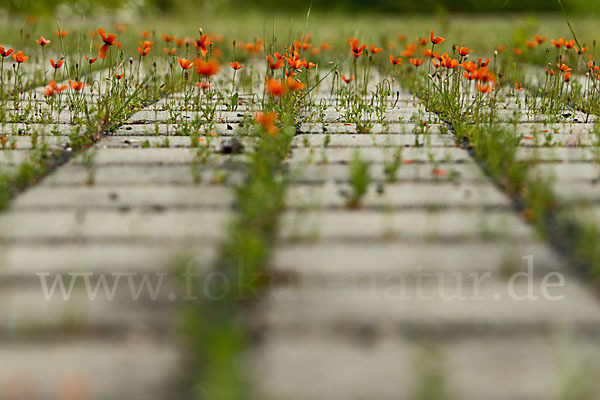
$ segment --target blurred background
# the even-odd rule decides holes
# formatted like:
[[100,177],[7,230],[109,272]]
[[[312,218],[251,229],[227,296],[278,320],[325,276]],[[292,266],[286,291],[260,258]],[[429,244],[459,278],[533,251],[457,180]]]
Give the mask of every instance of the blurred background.
[[[305,11],[310,3],[309,0],[291,2],[278,0],[110,0],[0,0],[0,11],[6,13],[15,13],[31,15],[43,15],[61,11],[73,13],[88,14],[119,9],[131,11],[141,15],[156,13],[178,13],[196,10],[200,16],[205,12],[226,12],[231,9],[240,10],[267,10],[277,12],[290,12]],[[535,11],[548,12],[561,11],[556,0],[392,0],[313,0],[313,8],[321,11],[330,10],[349,14],[358,13],[430,13],[459,12],[463,13],[474,12],[520,12]],[[600,0],[562,0],[569,12],[578,13],[598,13],[600,9]]]

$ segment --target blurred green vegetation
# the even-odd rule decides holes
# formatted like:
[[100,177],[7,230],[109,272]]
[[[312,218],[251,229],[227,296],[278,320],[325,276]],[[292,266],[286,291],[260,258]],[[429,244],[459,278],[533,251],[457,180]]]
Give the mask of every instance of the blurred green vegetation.
[[[51,14],[55,12],[66,11],[82,14],[114,10],[131,11],[139,14],[164,13],[187,13],[201,10],[205,11],[252,10],[296,12],[305,11],[310,4],[310,0],[292,2],[276,0],[0,0],[0,10],[9,13],[17,13],[31,15]],[[557,0],[393,0],[313,0],[313,9],[325,11],[329,10],[348,14],[369,12],[376,13],[405,13],[484,12],[515,12],[532,11],[551,12],[560,10]],[[600,12],[600,0],[562,0],[569,12]]]

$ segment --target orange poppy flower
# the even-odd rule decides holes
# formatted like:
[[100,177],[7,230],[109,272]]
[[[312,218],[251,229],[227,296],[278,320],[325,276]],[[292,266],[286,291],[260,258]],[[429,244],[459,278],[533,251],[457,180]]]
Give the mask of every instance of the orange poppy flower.
[[563,72],[570,72],[572,69],[565,64],[563,63],[558,63],[557,65],[560,71]]
[[176,40],[176,36],[175,35],[163,34],[162,36],[161,34],[161,39],[166,42],[168,43],[172,41]]
[[231,67],[235,70],[238,70],[244,67],[246,65],[244,64],[238,64],[240,63],[236,61],[234,62],[230,62]]
[[304,42],[305,43],[301,43],[300,41],[294,41],[294,47],[297,51],[304,50],[309,50],[312,46],[312,44]]
[[525,43],[526,47],[532,49],[538,46],[538,43],[535,41],[526,40]]
[[36,40],[37,44],[38,44],[43,47],[51,43],[51,41],[47,39],[46,39],[42,36],[40,36],[40,38]]
[[330,49],[330,45],[327,43],[323,43],[320,45],[320,49],[324,51],[325,51]]
[[56,62],[51,58],[49,59],[50,63],[53,68],[56,69],[60,68],[63,64],[64,63],[64,59],[61,58],[61,59]]
[[139,42],[140,46],[140,47],[137,48],[139,54],[143,56],[147,55],[151,49],[154,42],[149,41],[145,41],[143,42]]
[[271,78],[266,81],[265,85],[267,93],[268,93],[272,96],[279,97],[283,96],[286,92],[287,91],[285,86],[284,86],[280,80],[273,78]]
[[400,43],[404,43],[406,40],[406,36],[403,34],[399,34],[397,35],[397,39]]
[[373,54],[377,54],[382,51],[382,48],[378,48],[376,47],[372,44],[371,43],[370,49],[370,53]]
[[542,37],[540,37],[537,33],[534,37],[535,41],[539,44],[543,44],[547,39],[547,37],[546,36]]
[[202,76],[209,77],[215,75],[219,71],[220,67],[216,60],[211,60],[207,62],[198,57],[194,61],[195,68],[197,73]]
[[408,61],[416,67],[418,67],[422,65],[425,61],[425,59],[412,58]]
[[432,44],[436,45],[440,44],[445,41],[445,38],[441,37],[435,37],[435,33],[432,29],[430,32],[430,40]]
[[269,68],[272,70],[276,70],[280,68],[284,65],[284,61],[280,59],[277,59],[277,61],[274,61],[273,57],[271,55],[267,55],[266,58],[267,62],[268,60]]
[[306,86],[305,84],[297,80],[292,77],[288,77],[286,81],[288,88],[294,91],[297,91],[305,88]]
[[571,72],[569,71],[570,72],[566,72],[563,77],[564,82],[570,82],[571,78]]
[[53,80],[52,79],[46,87],[44,91],[45,96],[50,97],[52,97],[58,93],[59,93],[67,89],[67,85],[63,85],[59,87],[57,87],[56,81]]
[[554,47],[559,48],[563,47],[566,43],[566,39],[564,38],[559,38],[561,39],[557,40],[552,39],[551,41]]
[[413,57],[418,48],[415,44],[411,44],[407,45],[403,52],[402,51],[401,55],[403,58],[408,58]]
[[7,57],[11,55],[14,51],[12,48],[7,50],[2,46],[0,46],[0,55],[3,57]]
[[514,90],[517,91],[523,91],[523,89],[522,85],[518,83],[514,83]]
[[575,40],[571,40],[565,43],[565,47],[568,49],[570,49],[574,48],[576,43]]
[[207,46],[211,45],[212,43],[213,42],[208,40],[208,35],[206,34],[202,34],[204,35],[201,35],[200,39],[194,41],[194,43],[195,47],[199,50],[202,55],[202,56],[206,57],[207,53]]
[[122,74],[115,73],[114,75],[117,80],[121,80],[123,78],[124,74],[124,72],[120,73]]
[[261,125],[266,132],[272,135],[278,134],[278,128],[274,125],[277,120],[277,114],[274,112],[269,112],[267,113],[259,111],[255,115],[255,119],[258,124]]
[[147,30],[142,30],[141,32],[141,36],[146,39],[150,38],[152,36],[151,32],[150,32]]
[[24,55],[23,51],[18,51],[17,53],[13,53],[12,56],[15,61],[20,64],[26,62],[29,58],[29,57]]
[[78,91],[82,90],[83,88],[87,86],[88,85],[83,82],[79,82],[74,80],[69,80],[69,83],[72,89]]
[[545,70],[546,74],[550,74],[548,75],[553,76],[555,75],[555,72],[551,67],[549,71],[547,67]]
[[498,45],[497,50],[499,53],[503,53],[506,49],[506,46],[501,44],[502,45]]
[[349,84],[354,80],[354,76],[351,76],[347,78],[342,74],[341,77],[344,82],[348,84]]
[[462,64],[462,67],[467,71],[471,73],[475,72],[479,67],[478,64],[472,61],[468,61],[468,62]]
[[464,56],[462,57],[466,56],[472,52],[473,52],[473,50],[468,48],[469,47],[457,47],[457,51],[459,55]]
[[71,31],[67,30],[61,30],[57,29],[56,32],[57,37],[61,38],[65,38],[69,33]]
[[163,51],[168,55],[174,55],[176,51],[176,48],[169,49],[165,47],[164,49],[163,47]]
[[191,68],[194,64],[195,63],[191,61],[183,58],[177,57],[177,59],[182,69],[187,70]]
[[349,41],[349,45],[351,46],[351,51],[352,55],[356,58],[358,58],[362,55],[363,51],[368,47],[366,44],[360,45],[358,39],[353,39]]
[[585,52],[589,50],[589,47],[585,46],[580,49],[576,47],[574,49],[576,53],[580,55],[585,53]]
[[459,66],[459,61],[455,59],[453,59],[449,57],[446,57],[442,60],[441,65],[443,66],[450,69],[453,69]]
[[478,63],[480,67],[487,67],[490,61],[489,57],[488,59],[487,57],[485,61],[483,61],[479,56],[478,59]]
[[100,50],[99,55],[100,59],[105,59],[109,47],[116,44],[119,49],[121,48],[121,44],[120,43],[116,41],[117,36],[115,34],[111,33],[107,35],[105,31],[99,27],[98,31],[104,43]]
[[389,57],[390,62],[394,65],[402,66],[400,65],[402,65],[402,60],[404,60],[400,57],[394,58],[391,54]]
[[310,69],[316,66],[316,64],[311,62],[306,62],[308,61],[304,58],[302,61],[302,64],[305,68]]
[[516,48],[512,49],[512,50],[514,54],[514,55],[518,56],[522,54],[522,50],[518,48]]
[[479,92],[484,94],[489,93],[494,89],[491,86],[487,85],[482,85],[478,83],[477,82],[476,86]]
[[90,64],[92,64],[97,61],[98,57],[90,58],[87,57],[89,56],[84,56],[85,60]]

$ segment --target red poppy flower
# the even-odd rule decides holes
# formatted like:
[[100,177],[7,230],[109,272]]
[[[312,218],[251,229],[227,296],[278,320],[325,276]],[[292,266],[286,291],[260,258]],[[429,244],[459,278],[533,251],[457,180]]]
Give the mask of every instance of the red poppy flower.
[[64,59],[61,58],[61,59],[56,62],[51,58],[49,59],[50,63],[53,68],[56,69],[60,68],[63,64],[64,63]]
[[476,86],[479,92],[484,94],[489,93],[494,89],[491,86],[487,85],[482,85],[478,83],[477,82]]
[[473,52],[473,50],[468,48],[469,47],[457,47],[457,51],[459,55],[464,56],[462,57],[466,56],[472,52]]
[[348,84],[349,84],[354,80],[354,76],[346,77],[342,74],[341,77],[344,82]]
[[425,59],[420,59],[416,58],[414,59],[412,58],[408,61],[416,67],[418,67],[422,65],[425,61]]
[[3,57],[7,57],[11,55],[14,51],[12,48],[7,50],[2,46],[0,46],[0,55]]
[[445,38],[441,37],[435,37],[435,33],[432,29],[430,32],[430,40],[432,44],[436,45],[440,44],[446,40]]
[[349,45],[351,46],[351,51],[352,55],[356,58],[359,58],[367,47],[367,45],[360,45],[358,39],[353,39],[349,41]]
[[87,57],[89,56],[84,56],[85,60],[90,64],[92,64],[97,61],[98,57],[90,58]]
[[161,35],[162,40],[168,43],[176,39],[176,36],[172,36],[168,34],[163,34],[165,35]]
[[565,73],[563,77],[564,82],[570,82],[571,78],[571,72],[569,71]]
[[200,58],[198,56],[194,61],[195,68],[197,73],[202,76],[209,77],[215,75],[219,71],[220,67],[217,61],[213,60],[206,62]]
[[546,40],[547,38],[546,36],[542,37],[540,37],[537,33],[534,37],[535,41],[539,44],[543,44]]
[[371,50],[369,50],[371,54],[377,54],[382,51],[382,48],[378,48],[376,47],[372,44],[371,43],[370,49]]
[[280,59],[277,59],[277,61],[274,61],[273,57],[271,55],[267,55],[266,58],[267,62],[268,60],[269,68],[272,70],[276,70],[280,68],[284,65],[284,61]]
[[119,49],[121,48],[121,44],[115,40],[117,36],[115,34],[111,33],[107,35],[105,31],[104,30],[100,28],[98,31],[104,43],[100,50],[99,55],[100,59],[105,59],[109,47],[116,44]]
[[47,39],[46,39],[42,36],[40,36],[40,38],[36,40],[37,44],[38,44],[43,47],[51,43],[51,41]]
[[123,78],[124,74],[124,72],[120,73],[122,74],[115,73],[114,75],[117,80],[121,80]]
[[487,67],[490,61],[489,57],[488,59],[487,57],[485,61],[483,61],[479,56],[478,61],[478,63],[480,67]]
[[305,88],[306,86],[305,84],[297,80],[292,77],[288,77],[286,81],[288,88],[294,91],[297,91]]
[[308,60],[304,59],[302,60],[302,64],[305,68],[310,69],[316,66],[316,64],[311,62],[307,62],[307,61]]
[[230,62],[231,68],[237,71],[245,66],[245,64],[238,64],[240,63],[236,61],[234,62]]
[[69,33],[71,31],[67,30],[61,30],[57,29],[56,32],[57,37],[61,38],[65,38]]
[[552,39],[551,41],[554,47],[559,48],[564,47],[566,43],[566,39],[564,37],[557,40]]
[[272,96],[279,97],[283,96],[286,92],[287,91],[285,86],[284,86],[280,80],[273,78],[270,79],[269,78],[265,84],[265,87],[268,94]]
[[525,43],[526,47],[533,49],[533,48],[537,47],[538,43],[536,41],[532,41],[526,40]]
[[198,40],[194,41],[194,44],[197,49],[201,52],[202,56],[206,57],[207,53],[207,46],[211,45],[213,43],[212,42],[208,40],[208,36],[207,34],[203,34]]
[[394,58],[391,54],[389,57],[390,62],[394,65],[402,66],[400,65],[402,65],[402,60],[404,60],[400,57]]
[[29,57],[24,55],[23,51],[18,51],[17,53],[13,53],[12,56],[15,61],[20,64],[26,62],[29,58]]
[[44,94],[48,97],[52,97],[58,93],[59,93],[67,89],[67,85],[63,85],[59,87],[57,87],[56,81],[52,80],[51,80],[44,90]]
[[154,42],[149,41],[145,41],[143,42],[139,42],[140,46],[140,47],[137,48],[139,54],[143,56],[147,55],[151,49]]
[[272,135],[278,134],[278,128],[274,125],[277,120],[277,114],[274,112],[269,112],[267,113],[259,111],[255,115],[255,119],[258,124],[261,125],[266,132]]
[[72,80],[69,80],[69,83],[72,89],[78,91],[82,90],[82,89],[88,85],[84,83]]

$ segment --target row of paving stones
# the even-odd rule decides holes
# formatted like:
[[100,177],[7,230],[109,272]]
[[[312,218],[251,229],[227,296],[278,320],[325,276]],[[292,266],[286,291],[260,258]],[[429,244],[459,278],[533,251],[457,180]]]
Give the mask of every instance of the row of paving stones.
[[[169,148],[154,148],[154,143],[164,145],[164,137],[149,136],[153,126],[133,123],[121,128],[115,137],[106,137],[80,157],[73,159],[36,186],[16,198],[8,211],[0,215],[0,279],[2,303],[0,311],[0,393],[31,393],[33,398],[49,398],[65,391],[78,392],[100,399],[123,398],[133,399],[170,398],[181,389],[178,385],[185,374],[186,357],[179,334],[180,311],[188,293],[182,289],[184,279],[175,268],[184,264],[193,273],[211,263],[217,243],[223,238],[233,199],[231,187],[244,174],[244,158],[220,154],[220,137],[211,138],[212,153],[206,163],[196,162],[191,140],[184,138]],[[63,279],[65,290],[72,290],[67,301],[59,285],[53,286],[57,277]],[[49,138],[61,143],[69,133],[63,128],[58,136]],[[130,122],[140,121],[145,112],[141,110]],[[194,291],[203,283],[193,281]],[[97,286],[105,278],[107,287]],[[153,140],[149,147],[144,144],[147,139]],[[158,124],[166,124],[159,115]],[[55,292],[48,298],[48,292],[54,288]]]
[[[572,363],[579,365],[598,352],[592,339],[600,328],[595,300],[566,270],[560,258],[538,240],[512,209],[509,201],[486,179],[465,151],[457,149],[443,126],[404,96],[398,108],[389,112],[390,125],[375,125],[370,134],[356,134],[356,126],[333,114],[330,123],[301,124],[289,162],[291,184],[273,269],[288,279],[267,293],[256,319],[264,340],[246,358],[262,398],[368,398],[409,398],[419,384],[419,364],[432,358],[453,391],[463,398],[548,398],[556,389],[555,378]],[[243,179],[244,156],[220,154],[221,145],[242,128],[244,110],[220,119],[211,142],[214,152],[205,164],[198,162],[190,137],[176,136],[181,123],[171,124],[169,113],[142,112],[92,149],[91,162],[76,159],[16,199],[10,211],[0,216],[1,281],[3,289],[1,340],[0,387],[22,387],[39,393],[54,393],[63,386],[87,389],[97,398],[170,398],[186,363],[176,329],[182,294],[173,269],[179,257],[194,269],[210,264],[216,243],[222,240],[233,199],[231,185]],[[565,275],[565,287],[550,289],[552,295],[565,295],[564,301],[517,301],[508,298],[507,285],[511,275],[527,266],[522,255],[534,255],[536,296],[545,273],[558,271]],[[350,160],[356,148],[370,165],[373,181],[360,210],[346,210]],[[110,286],[121,275],[113,300],[101,293],[91,300],[83,277],[92,272],[91,287],[105,273]],[[51,286],[56,274],[62,274],[67,288],[74,281],[72,300],[65,302],[57,292],[50,302],[44,298],[43,279]],[[395,183],[386,183],[383,161],[396,148],[402,148],[403,161]],[[154,286],[165,272],[164,283],[156,298],[144,288],[134,300],[130,284],[139,289],[145,273]],[[450,299],[457,291],[458,278],[468,299]],[[514,289],[521,295],[528,287],[521,278]],[[247,152],[252,151],[252,140],[240,138]]]
[[[514,210],[510,201],[484,176],[466,152],[455,146],[450,136],[441,134],[432,115],[430,141],[416,148],[413,139],[415,125],[386,135],[357,135],[329,130],[331,138],[325,141],[326,134],[308,132],[297,136],[289,163],[293,181],[289,191],[292,201],[283,218],[282,236],[271,268],[285,278],[264,297],[256,317],[263,338],[248,354],[250,369],[260,399],[407,399],[430,392],[431,398],[492,399],[518,398],[523,399],[556,398],[576,381],[585,391],[586,378],[599,370],[600,307],[591,291],[569,273],[567,262],[540,240]],[[351,158],[356,149],[370,165],[373,181],[361,209],[345,209],[345,197],[350,189],[348,172]],[[385,183],[382,164],[387,150],[402,146],[405,164],[400,167],[397,183]],[[407,121],[419,111],[406,94],[401,112]],[[530,139],[524,139],[522,152],[525,159],[531,147]],[[530,288],[536,300],[522,300]],[[548,290],[544,295],[542,286],[549,283]],[[300,206],[296,197],[306,199]]]

